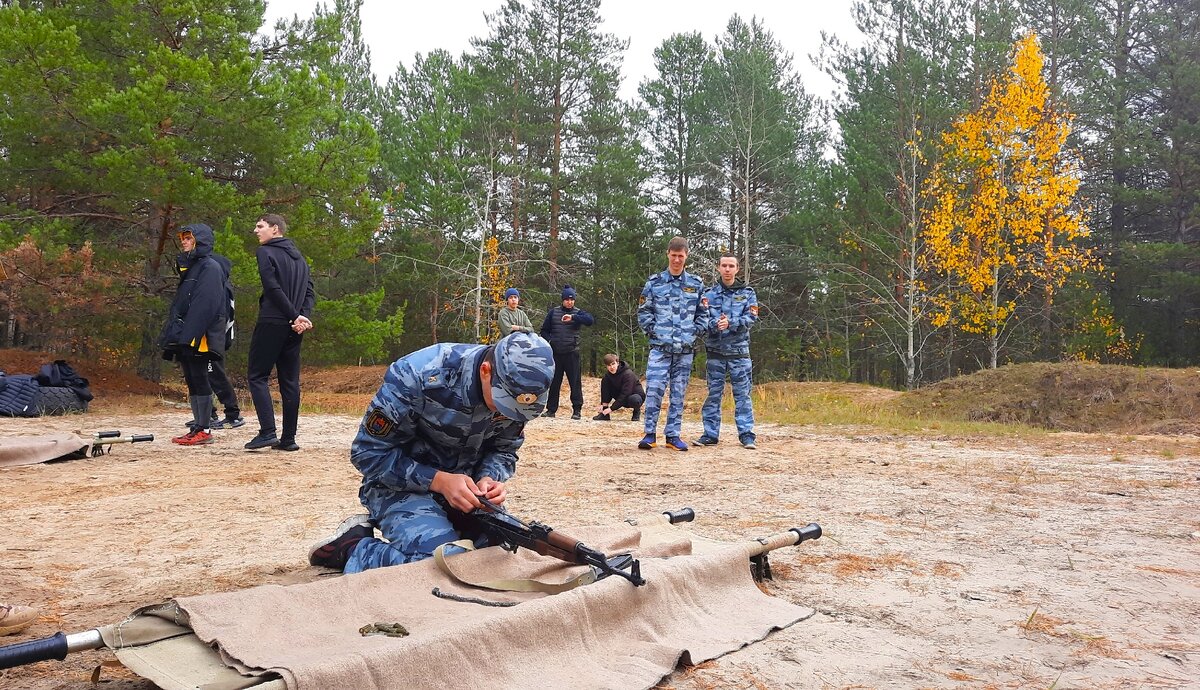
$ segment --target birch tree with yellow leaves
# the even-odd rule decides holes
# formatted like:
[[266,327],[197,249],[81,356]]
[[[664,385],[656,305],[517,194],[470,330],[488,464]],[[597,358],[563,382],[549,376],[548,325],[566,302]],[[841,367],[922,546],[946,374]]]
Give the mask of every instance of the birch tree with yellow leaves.
[[1077,157],[1064,146],[1071,129],[1071,116],[1056,108],[1043,75],[1043,56],[1035,34],[1016,42],[1008,72],[994,81],[979,108],[957,120],[943,136],[941,156],[923,190],[929,200],[924,227],[925,240],[922,261],[933,274],[945,277],[946,289],[929,295],[935,306],[934,325],[953,325],[966,332],[983,335],[987,340],[991,368],[995,368],[1013,325],[1034,307],[1049,305],[1072,273],[1099,266],[1098,262],[1079,241],[1090,234],[1075,200],[1080,178]]

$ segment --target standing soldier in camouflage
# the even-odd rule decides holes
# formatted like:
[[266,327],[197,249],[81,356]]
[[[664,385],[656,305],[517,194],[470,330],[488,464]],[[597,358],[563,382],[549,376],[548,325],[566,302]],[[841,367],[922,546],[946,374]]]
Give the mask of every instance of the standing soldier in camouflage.
[[[514,474],[526,422],[543,412],[555,366],[550,344],[535,334],[516,332],[493,345],[438,344],[407,355],[391,365],[381,387],[370,404],[351,448],[351,462],[363,475],[359,495],[370,514],[347,517],[332,536],[312,547],[308,562],[350,573],[429,558],[437,547],[461,538],[446,515],[445,504],[464,512],[480,507],[479,495],[501,505],[508,494],[504,483]],[[455,545],[444,550],[447,555],[464,551]],[[383,539],[374,538],[374,525],[379,526]]]
[[751,326],[758,320],[758,307],[755,290],[736,279],[740,263],[734,255],[727,253],[720,257],[718,267],[720,281],[705,292],[705,299],[708,310],[705,343],[707,358],[706,373],[708,394],[702,409],[704,433],[695,443],[706,447],[718,444],[721,418],[721,404],[726,378],[730,379],[735,405],[735,420],[739,441],[744,448],[755,449],[754,419],[751,396],[752,368],[749,347]]
[[689,447],[680,437],[685,395],[693,360],[695,339],[704,329],[708,312],[702,302],[703,283],[699,277],[685,272],[688,249],[686,238],[676,236],[670,241],[667,252],[668,270],[651,276],[642,291],[637,312],[639,326],[648,335],[650,348],[647,365],[644,425],[645,435],[638,445],[639,449],[647,450],[656,446],[656,430],[663,394],[670,383],[670,402],[664,432],[667,448],[685,452]]

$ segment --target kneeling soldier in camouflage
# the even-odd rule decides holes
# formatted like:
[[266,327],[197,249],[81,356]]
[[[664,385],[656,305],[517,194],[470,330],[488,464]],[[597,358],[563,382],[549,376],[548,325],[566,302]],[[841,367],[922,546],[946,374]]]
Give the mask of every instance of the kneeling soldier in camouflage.
[[[363,476],[359,499],[371,514],[353,516],[343,521],[333,536],[312,547],[309,563],[351,573],[429,558],[438,546],[461,538],[435,495],[463,513],[481,506],[478,495],[500,505],[507,495],[504,483],[514,474],[518,450],[523,443],[525,423],[543,412],[555,367],[551,345],[535,334],[516,332],[493,345],[439,344],[409,354],[391,365],[365,416],[351,447],[351,461]],[[379,526],[383,539],[374,538],[373,525]],[[446,555],[463,551],[457,547],[448,547]]]

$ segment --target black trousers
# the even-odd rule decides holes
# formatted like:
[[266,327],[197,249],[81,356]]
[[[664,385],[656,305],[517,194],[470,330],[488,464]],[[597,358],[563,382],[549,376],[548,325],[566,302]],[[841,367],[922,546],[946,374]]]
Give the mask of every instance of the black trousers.
[[[226,419],[236,419],[240,414],[240,407],[232,386],[228,379],[223,360],[210,360],[208,367],[208,378],[213,392],[224,408]],[[213,419],[217,418],[214,413]]]
[[203,396],[212,394],[208,373],[208,364],[210,360],[206,354],[198,353],[189,348],[182,348],[177,357],[180,363],[188,390],[189,396]]
[[559,406],[560,391],[564,375],[564,373],[570,385],[570,398],[573,413],[581,411],[584,401],[581,382],[580,363],[580,356],[578,351],[564,353],[554,352],[555,371],[547,403],[546,412],[552,414],[556,412]]
[[300,402],[300,355],[302,335],[295,333],[289,324],[260,322],[255,325],[249,348],[248,385],[259,423],[260,433],[273,433],[276,429],[274,413],[268,382],[273,368],[277,374],[282,404],[282,427],[281,440],[295,440]]
[[614,411],[624,408],[636,409],[640,409],[644,402],[644,396],[638,393],[634,393],[624,398],[617,398],[614,404],[610,409]]

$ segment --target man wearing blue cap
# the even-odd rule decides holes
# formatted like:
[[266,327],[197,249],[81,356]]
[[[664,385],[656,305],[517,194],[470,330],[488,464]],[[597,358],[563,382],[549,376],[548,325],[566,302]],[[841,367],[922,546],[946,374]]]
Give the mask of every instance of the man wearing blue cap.
[[565,285],[561,294],[561,305],[549,309],[539,332],[551,345],[554,353],[555,372],[544,417],[554,417],[559,406],[560,388],[565,374],[569,383],[572,408],[572,419],[580,419],[584,400],[582,391],[579,340],[581,328],[594,324],[594,317],[589,313],[575,307],[576,291],[571,285]]
[[510,288],[505,292],[506,305],[501,309],[498,317],[500,336],[502,338],[515,332],[533,333],[532,324],[526,313],[519,308],[519,291],[515,288]]
[[[551,345],[535,334],[515,333],[493,345],[438,344],[407,355],[391,365],[381,387],[370,404],[351,447],[351,462],[363,475],[359,495],[370,514],[347,517],[331,537],[313,546],[308,562],[350,573],[429,558],[438,546],[460,539],[439,499],[464,513],[480,506],[479,495],[499,505],[506,499],[505,482],[514,474],[525,423],[543,412],[554,368]],[[444,550],[447,555],[463,551],[452,546]],[[382,540],[374,537],[375,524],[382,534]]]

